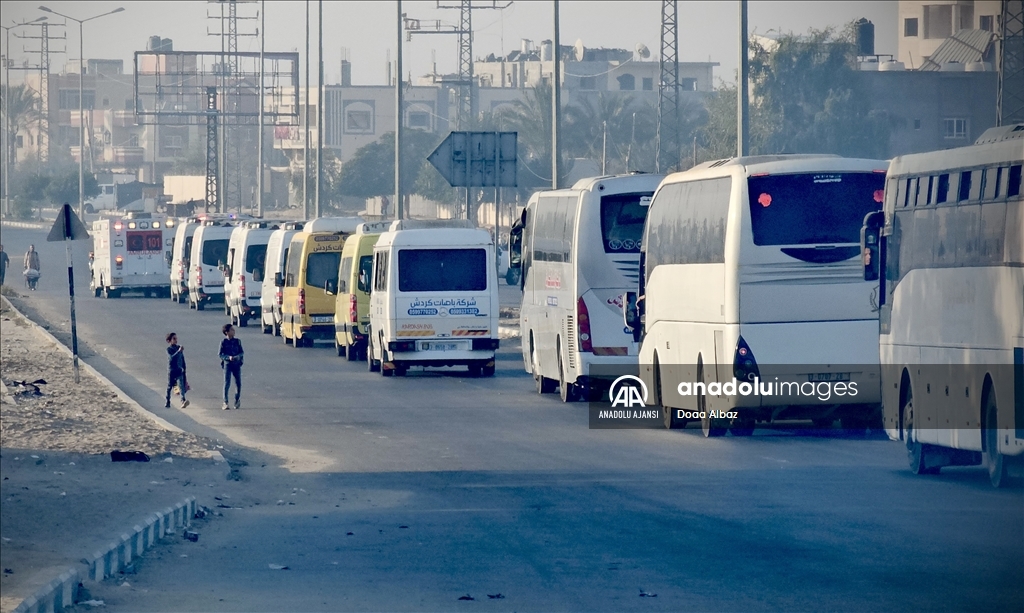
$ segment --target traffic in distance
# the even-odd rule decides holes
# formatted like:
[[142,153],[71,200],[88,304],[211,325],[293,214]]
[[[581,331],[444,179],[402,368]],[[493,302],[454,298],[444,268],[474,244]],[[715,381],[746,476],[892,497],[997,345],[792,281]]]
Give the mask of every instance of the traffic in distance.
[[[699,422],[704,436],[751,436],[756,428],[797,421],[857,431],[884,428],[890,439],[906,446],[912,472],[935,474],[944,466],[984,464],[994,487],[1003,487],[1024,468],[1024,124],[989,129],[971,146],[886,160],[851,159],[828,155],[769,155],[712,161],[669,176],[638,174],[584,178],[568,189],[535,192],[509,233],[506,282],[522,288],[519,318],[523,364],[541,394],[558,393],[563,402],[609,403],[609,373],[631,373],[648,407],[658,407],[666,429]],[[215,304],[239,328],[258,323],[263,333],[297,349],[332,342],[338,354],[386,377],[404,376],[410,368],[463,367],[471,377],[493,377],[500,340],[496,246],[490,233],[461,220],[370,222],[357,218],[273,221],[237,215],[203,214],[183,219],[144,213],[104,217],[93,223],[92,289],[96,297],[115,298],[128,291],[164,296],[198,311]]]

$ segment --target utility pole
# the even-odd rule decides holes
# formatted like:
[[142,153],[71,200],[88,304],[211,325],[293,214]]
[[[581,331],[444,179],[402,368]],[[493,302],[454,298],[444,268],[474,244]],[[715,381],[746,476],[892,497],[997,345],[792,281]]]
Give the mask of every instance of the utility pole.
[[739,67],[737,89],[737,156],[741,157],[749,154],[749,100],[748,93],[749,73],[747,0],[739,0],[739,28],[738,35]]
[[405,213],[403,205],[401,151],[402,142],[404,98],[402,75],[403,67],[403,33],[404,15],[402,11],[402,0],[397,0],[397,34],[396,38],[397,50],[395,87],[396,111],[396,117],[394,163],[394,201],[395,219],[402,220]]
[[999,35],[999,55],[997,109],[997,125],[1006,125],[1024,122],[1024,3],[1020,0],[1003,0],[1001,4],[1001,25]]
[[310,152],[309,106],[310,100],[310,68],[309,64],[310,46],[310,0],[305,0],[305,79],[304,83],[305,91],[303,111],[304,148],[302,169],[303,175],[302,189],[303,195],[303,218],[310,219],[310,213],[308,193],[309,181],[308,165]]
[[663,0],[661,4],[661,51],[659,63],[660,72],[659,91],[656,166],[657,172],[669,172],[676,169],[680,155],[679,112],[678,45],[678,8],[676,0]]
[[560,133],[560,119],[561,69],[560,63],[561,59],[559,13],[559,0],[554,0],[553,5],[554,12],[553,59],[552,84],[552,181],[552,190],[559,189],[560,161]]
[[6,216],[10,216],[13,212],[10,203],[10,182],[12,175],[12,161],[15,151],[11,134],[12,130],[12,123],[9,111],[10,89],[10,69],[13,63],[10,54],[10,38],[12,34],[11,30],[21,26],[47,20],[47,16],[42,16],[27,22],[16,23],[10,26],[0,26],[6,32],[5,43],[5,52],[3,57],[4,73],[4,91],[2,111],[3,119],[2,133],[3,143],[1,152],[3,157],[4,195],[3,211]]
[[318,75],[316,127],[317,131],[315,165],[315,216],[319,219],[323,214],[321,199],[321,191],[322,177],[321,172],[324,132],[323,111],[324,89],[323,35],[323,0],[318,0]]
[[257,217],[263,218],[264,213],[264,123],[265,93],[265,76],[264,72],[265,56],[265,0],[261,0],[259,33],[260,41],[259,74],[258,114],[257,159]]
[[[39,53],[39,65],[27,69],[39,69],[39,94],[40,111],[38,123],[38,136],[36,140],[37,154],[40,161],[44,162],[48,161],[49,151],[51,145],[49,119],[49,88],[50,58],[51,53],[66,53],[62,50],[50,50],[50,40],[65,40],[67,35],[52,36],[49,31],[50,27],[63,28],[65,24],[52,24],[45,22],[30,24],[40,27],[40,36],[15,35],[20,38],[40,40],[38,51],[29,49],[29,53]],[[82,152],[82,143],[80,143],[80,155]]]

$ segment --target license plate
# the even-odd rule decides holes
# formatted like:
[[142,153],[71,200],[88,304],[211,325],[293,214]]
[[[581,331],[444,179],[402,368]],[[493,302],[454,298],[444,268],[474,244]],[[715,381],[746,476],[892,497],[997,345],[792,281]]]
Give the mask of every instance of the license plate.
[[324,315],[322,316],[311,316],[312,323],[333,323],[333,316]]
[[826,382],[833,381],[850,381],[851,373],[847,372],[843,373],[816,373],[807,375],[809,381],[815,382],[818,381]]
[[456,351],[462,349],[462,344],[455,342],[423,342],[420,348],[424,351]]

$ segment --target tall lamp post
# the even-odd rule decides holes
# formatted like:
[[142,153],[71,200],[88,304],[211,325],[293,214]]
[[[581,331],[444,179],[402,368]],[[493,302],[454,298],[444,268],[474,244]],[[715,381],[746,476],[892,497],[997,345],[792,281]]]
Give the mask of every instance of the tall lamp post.
[[2,113],[4,122],[2,127],[3,139],[3,147],[2,151],[4,172],[4,213],[9,216],[12,212],[10,205],[10,189],[12,149],[11,142],[10,95],[10,68],[12,61],[10,55],[10,38],[12,29],[29,24],[47,20],[47,16],[41,16],[36,19],[7,26],[0,26],[5,32],[6,38],[4,60],[4,92]]
[[85,69],[83,36],[84,32],[84,23],[112,14],[124,11],[124,7],[119,7],[111,11],[84,19],[78,19],[51,9],[45,6],[38,6],[39,10],[56,15],[77,22],[80,28],[79,45],[80,49],[79,58],[80,62],[79,69],[79,114],[80,132],[79,155],[79,197],[78,212],[79,216],[84,216],[84,169],[85,135],[84,106],[84,94],[83,85]]

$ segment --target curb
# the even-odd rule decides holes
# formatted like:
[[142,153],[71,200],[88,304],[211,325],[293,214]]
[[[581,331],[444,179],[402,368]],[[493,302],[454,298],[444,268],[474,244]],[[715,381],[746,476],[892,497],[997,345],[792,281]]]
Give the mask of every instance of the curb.
[[173,506],[145,517],[144,525],[135,524],[130,532],[122,533],[119,539],[109,544],[105,550],[98,551],[82,561],[87,567],[84,573],[78,568],[72,567],[22,602],[14,609],[12,613],[52,613],[74,604],[83,580],[101,581],[119,572],[166,536],[177,533],[177,529],[188,527],[197,510],[196,498],[191,496]]
[[[165,430],[178,433],[184,433],[181,429],[155,414],[147,410],[80,357],[79,362],[81,368],[97,379],[139,414],[149,419]],[[72,351],[41,326],[26,316],[11,303],[5,295],[1,298],[8,307],[27,322],[39,334],[53,344],[60,350],[64,352],[69,359],[73,359]]]
[[38,223],[14,221],[3,220],[0,224],[0,226],[23,229],[37,229],[42,230],[47,229],[47,225],[42,223]]

